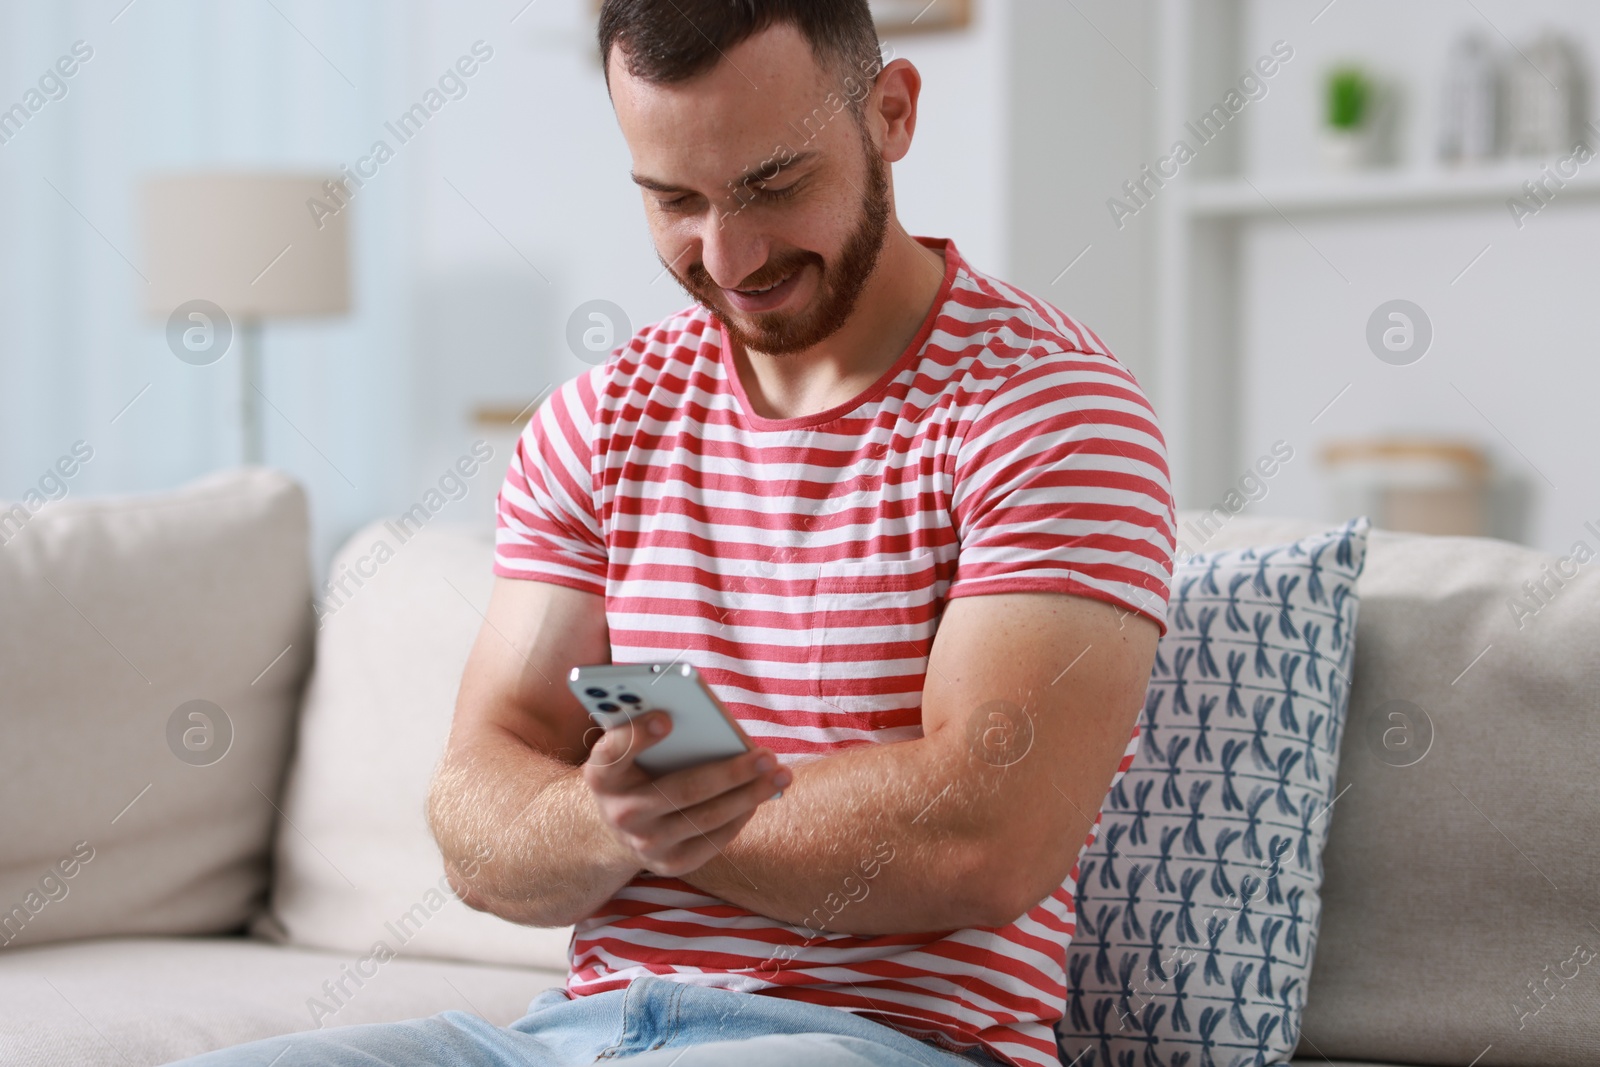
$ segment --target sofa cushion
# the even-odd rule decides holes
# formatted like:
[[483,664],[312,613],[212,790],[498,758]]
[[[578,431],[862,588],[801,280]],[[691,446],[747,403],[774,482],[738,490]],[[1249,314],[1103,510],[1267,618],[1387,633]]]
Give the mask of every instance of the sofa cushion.
[[468,908],[450,893],[439,852],[424,818],[430,775],[443,753],[460,678],[492,587],[493,529],[433,524],[418,529],[380,521],[353,535],[329,569],[337,587],[321,604],[316,665],[308,690],[278,838],[271,915],[256,925],[260,935],[302,945],[364,953],[379,939],[397,953],[565,969],[571,930],[525,928]]
[[1205,553],[1181,561],[1174,574],[1170,629],[1159,645],[1141,723],[1140,751],[1106,799],[1099,833],[1081,857],[1076,897],[1077,931],[1069,952],[1068,1012],[1057,1028],[1063,1058],[1088,1067],[1109,1067],[1153,1054],[1159,1062],[1281,1062],[1297,1043],[1317,939],[1322,853],[1334,791],[1358,608],[1355,586],[1365,561],[1368,521],[1364,518],[1290,543]]
[[0,1061],[11,1067],[137,1067],[160,1064],[242,1042],[309,1029],[425,1017],[446,1010],[467,1011],[504,1026],[520,1018],[540,991],[564,983],[565,973],[401,959],[364,963],[357,954],[300,949],[234,938],[105,939],[0,953]]
[[[1594,772],[1600,734],[1600,529],[1599,518],[1571,532],[1573,544],[1557,557],[1493,539],[1371,532],[1365,570],[1349,714],[1325,862],[1324,907],[1299,1056],[1542,1067],[1593,1064],[1600,1039],[1600,851],[1592,827],[1600,816],[1600,780]],[[1218,532],[1206,548],[1271,543],[1303,531],[1304,523],[1239,516]]]
[[0,943],[12,946],[112,934],[223,932],[241,927],[264,903],[270,835],[304,675],[312,652],[307,510],[303,492],[281,473],[255,468],[217,474],[171,492],[140,496],[58,501],[7,530],[0,556],[0,694],[6,726],[0,809],[8,813],[0,842]]
[[[348,954],[270,945],[242,938],[174,938],[166,939],[107,939],[0,953],[0,1061],[11,1067],[148,1067],[251,1040],[315,1028],[394,1021],[422,1017],[448,1010],[468,1011],[500,1026],[520,1018],[541,990],[562,985],[566,974],[441,961],[393,959],[357,985],[346,973],[359,959]],[[345,982],[335,1014],[325,1016],[312,1001],[330,1001],[323,983]],[[1296,1060],[1291,1067],[1328,1067],[1327,1060]],[[1396,1067],[1387,1063],[1336,1063],[1331,1067]]]

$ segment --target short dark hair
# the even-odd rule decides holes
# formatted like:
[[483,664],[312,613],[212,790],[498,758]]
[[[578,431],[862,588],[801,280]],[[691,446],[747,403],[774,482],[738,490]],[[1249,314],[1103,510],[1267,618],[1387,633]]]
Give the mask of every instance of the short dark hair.
[[819,64],[845,69],[871,83],[882,66],[881,47],[867,0],[604,0],[597,25],[601,62],[609,84],[609,59],[614,45],[620,46],[628,73],[651,83],[668,84],[684,81],[713,68],[727,50],[775,24],[792,24],[804,36]]

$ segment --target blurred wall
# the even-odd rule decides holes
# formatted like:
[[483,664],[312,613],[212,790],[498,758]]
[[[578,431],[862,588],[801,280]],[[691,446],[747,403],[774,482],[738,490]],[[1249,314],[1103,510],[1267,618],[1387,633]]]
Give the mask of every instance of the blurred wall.
[[1149,157],[1157,75],[1151,5],[1147,0],[1018,0],[1013,4],[1005,118],[1010,134],[1005,193],[1006,229],[1010,239],[1010,281],[1052,303],[1089,326],[1134,373],[1153,399],[1155,375],[1151,307],[1151,263],[1154,230],[1147,215],[1118,228],[1104,204]]
[[[1258,508],[1262,513],[1336,517],[1316,452],[1328,440],[1398,430],[1468,438],[1485,447],[1505,476],[1506,533],[1563,555],[1600,515],[1600,479],[1595,473],[1596,444],[1586,431],[1600,384],[1592,310],[1600,227],[1600,197],[1593,195],[1595,174],[1581,174],[1591,191],[1561,194],[1520,227],[1501,197],[1477,205],[1296,217],[1293,227],[1273,217],[1250,226],[1240,244],[1244,300],[1242,328],[1245,463],[1284,438],[1298,449]],[[1404,173],[1433,166],[1447,49],[1461,32],[1477,32],[1513,66],[1524,62],[1517,54],[1538,31],[1556,27],[1572,36],[1588,67],[1589,115],[1595,117],[1600,40],[1600,6],[1577,0],[1483,0],[1339,1],[1313,24],[1302,9],[1268,0],[1253,0],[1245,5],[1244,53],[1257,56],[1279,38],[1290,41],[1297,52],[1244,128],[1243,166],[1264,182],[1323,172],[1315,140],[1321,78],[1336,62],[1358,60],[1398,92],[1397,164]],[[1434,340],[1426,358],[1403,368],[1378,362],[1364,341],[1367,319],[1380,304],[1398,297],[1417,303],[1432,322]],[[1543,161],[1527,159],[1500,165],[1537,180]],[[1313,424],[1312,419],[1348,385],[1347,391]]]

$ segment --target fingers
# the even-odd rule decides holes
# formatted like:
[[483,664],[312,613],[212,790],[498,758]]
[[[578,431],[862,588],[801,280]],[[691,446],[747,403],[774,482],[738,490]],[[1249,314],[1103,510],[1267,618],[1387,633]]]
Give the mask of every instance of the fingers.
[[[607,813],[619,841],[643,861],[641,865],[663,873],[689,871],[709,860],[719,846],[732,838],[762,804],[779,792],[778,782],[789,783],[792,773],[778,765],[770,753],[758,753],[718,762],[722,775],[714,780],[731,782],[730,786],[687,808],[671,800],[667,786],[682,794],[686,786],[668,781],[670,774],[624,796],[601,799],[603,815]],[[756,766],[771,763],[768,771],[755,771]],[[703,777],[696,789],[706,788]]]
[[596,742],[580,772],[594,794],[602,819],[614,837],[642,867],[667,875],[683,874],[704,864],[746,824],[759,806],[791,783],[793,775],[770,750],[762,748],[708,764],[652,778],[635,764],[637,753],[658,742],[670,728],[670,716],[654,713],[610,729]]
[[684,840],[697,833],[709,833],[739,819],[747,819],[761,803],[776,796],[777,785],[771,776],[762,775],[742,786],[723,793],[687,809],[679,809],[662,820],[664,832],[676,834]]
[[738,756],[661,776],[654,781],[661,793],[671,804],[680,809],[691,808],[762,777],[771,780],[773,792],[784,788],[792,779],[792,772],[781,766],[770,749],[759,747]]
[[645,866],[654,873],[668,877],[677,877],[693,872],[720,854],[721,850],[731,843],[754,815],[754,808],[739,817],[716,828],[687,837],[677,845],[663,851],[660,857]]

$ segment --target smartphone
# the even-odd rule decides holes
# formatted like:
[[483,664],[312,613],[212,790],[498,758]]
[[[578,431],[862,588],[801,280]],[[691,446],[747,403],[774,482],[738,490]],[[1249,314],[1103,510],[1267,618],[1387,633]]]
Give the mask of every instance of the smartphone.
[[668,735],[637,754],[636,764],[652,775],[659,775],[734,756],[756,747],[691,665],[683,663],[650,663],[642,664],[610,664],[574,667],[569,673],[568,686],[596,724],[609,729],[655,709],[670,714],[673,726]]

